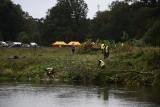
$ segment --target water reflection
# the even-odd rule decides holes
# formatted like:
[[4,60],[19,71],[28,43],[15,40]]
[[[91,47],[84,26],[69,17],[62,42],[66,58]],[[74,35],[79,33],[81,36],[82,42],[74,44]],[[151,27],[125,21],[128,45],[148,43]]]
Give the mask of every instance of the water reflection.
[[105,88],[98,88],[98,94],[99,96],[98,97],[103,99],[104,100],[108,100],[109,93],[108,95],[109,88],[107,87],[103,87]]
[[0,107],[107,107],[156,107],[160,106],[160,93],[157,88],[149,87],[125,87],[113,85],[109,85],[104,87],[94,86],[69,85],[64,85],[46,84],[48,85],[40,84],[42,85],[34,84],[0,84]]

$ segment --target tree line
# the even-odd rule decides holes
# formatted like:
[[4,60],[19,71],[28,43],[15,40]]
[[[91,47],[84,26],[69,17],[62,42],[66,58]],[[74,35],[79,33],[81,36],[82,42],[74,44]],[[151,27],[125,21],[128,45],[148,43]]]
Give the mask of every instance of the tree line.
[[74,40],[82,42],[87,39],[91,39],[95,41],[98,39],[103,40],[109,40],[117,42],[121,42],[129,40],[138,40],[148,45],[153,46],[159,46],[160,44],[160,2],[159,0],[138,0],[140,1],[132,0],[116,1],[112,2],[110,6],[109,5],[109,10],[103,11],[98,11],[93,19],[87,18],[88,7],[84,0],[57,0],[56,5],[49,9],[48,8],[47,14],[44,18],[36,19],[29,15],[28,12],[24,12],[19,4],[18,5],[14,4],[11,0],[0,0],[0,41],[20,41],[26,43],[33,41],[39,43],[40,45],[44,45],[48,46],[55,41],[63,41],[68,42]]

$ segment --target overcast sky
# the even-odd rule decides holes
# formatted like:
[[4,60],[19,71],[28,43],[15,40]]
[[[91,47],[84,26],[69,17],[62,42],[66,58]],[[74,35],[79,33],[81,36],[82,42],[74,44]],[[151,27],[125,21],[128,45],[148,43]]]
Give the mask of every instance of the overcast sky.
[[[47,10],[54,6],[55,6],[55,5],[57,2],[57,0],[10,0],[15,4],[20,4],[22,8],[22,10],[27,12],[34,18],[41,18],[46,16],[46,14]],[[114,0],[84,0],[87,4],[88,5],[88,9],[89,9],[87,17],[89,18],[93,18],[98,10],[98,4],[99,6],[99,10],[101,11],[108,10],[109,3],[110,5],[112,1],[116,1]]]

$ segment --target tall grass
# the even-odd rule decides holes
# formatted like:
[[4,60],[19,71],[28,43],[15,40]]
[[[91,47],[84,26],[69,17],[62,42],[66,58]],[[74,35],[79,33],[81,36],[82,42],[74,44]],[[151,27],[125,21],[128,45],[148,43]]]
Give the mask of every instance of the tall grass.
[[[102,70],[102,69],[98,67],[98,59],[103,59],[103,54],[98,50],[93,54],[87,53],[83,54],[77,53],[73,55],[70,48],[43,48],[43,47],[35,49],[29,48],[2,48],[1,46],[0,51],[0,76],[1,80],[5,80],[5,78],[13,80],[26,80],[33,79],[40,80],[44,79],[49,78],[53,80],[72,81],[81,81],[87,83],[91,82],[98,83],[112,83],[114,82],[144,84],[148,83],[151,84],[158,80],[154,78],[160,78],[157,76],[157,72],[152,71],[160,69],[159,66],[160,51],[159,48],[136,48],[132,47],[132,51],[131,51],[119,50],[118,54],[116,51],[118,47],[111,49],[111,53],[109,57],[108,61],[105,61],[106,65],[106,69]],[[46,68],[51,67],[53,68],[52,74],[53,74],[52,78],[47,76]],[[151,73],[151,71],[154,72],[153,75],[144,75],[143,72]],[[11,57],[15,55],[18,56],[18,59],[12,59]],[[76,53],[78,50],[76,48]]]

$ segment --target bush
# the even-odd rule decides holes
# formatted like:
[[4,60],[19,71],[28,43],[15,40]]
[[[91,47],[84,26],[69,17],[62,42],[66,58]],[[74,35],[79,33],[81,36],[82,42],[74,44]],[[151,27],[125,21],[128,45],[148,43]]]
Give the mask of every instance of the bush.
[[38,77],[40,78],[44,76],[46,72],[45,73],[45,68],[42,66],[34,66],[32,67],[33,66],[29,67],[26,69],[25,69],[23,74],[22,75],[26,76],[24,77],[29,77],[33,78]]
[[92,53],[100,49],[101,48],[97,47],[95,43],[93,43],[91,39],[88,39],[87,41],[82,44],[84,45],[79,46],[77,50],[77,53],[82,53],[80,54],[88,53]]
[[160,27],[160,19],[154,22],[154,23],[145,34],[144,38],[146,43],[149,45],[154,46],[160,46],[160,36],[159,38],[160,34],[160,29],[159,31]]
[[69,72],[69,76],[68,74],[70,80],[77,81],[81,81],[83,78],[81,72],[80,72],[72,71],[74,72]]
[[139,47],[144,47],[145,45],[145,43],[144,38],[140,38],[142,39],[136,40],[134,38],[133,43],[133,45]]
[[129,44],[125,43],[127,44],[122,44],[117,46],[116,48],[116,52],[119,52],[117,53],[122,52],[132,52],[133,48],[133,46]]
[[159,86],[160,88],[160,69],[157,69],[156,72],[155,78],[152,85],[155,86]]
[[107,72],[100,72],[102,71],[98,72],[94,74],[92,79],[93,83],[103,84],[104,83],[109,83],[114,82],[114,78],[113,78],[112,74],[111,74]]
[[13,78],[16,74],[15,73],[12,69],[5,69],[2,73],[2,75],[1,73],[2,77],[9,77]]
[[146,61],[148,66],[151,66],[155,69],[160,67],[159,63],[160,65],[160,50],[152,50],[148,52],[147,51],[145,55],[145,59]]

